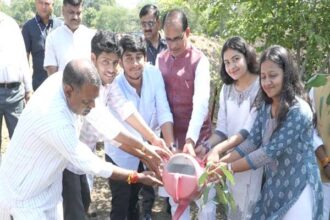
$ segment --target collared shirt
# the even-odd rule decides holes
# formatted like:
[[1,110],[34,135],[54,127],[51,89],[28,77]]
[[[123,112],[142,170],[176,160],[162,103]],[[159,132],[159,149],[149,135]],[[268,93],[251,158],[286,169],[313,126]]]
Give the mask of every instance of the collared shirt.
[[24,40],[27,54],[31,53],[32,57],[33,75],[33,85],[35,89],[47,78],[47,73],[44,69],[43,66],[45,51],[45,43],[48,33],[59,26],[63,23],[60,19],[56,18],[50,18],[47,25],[44,24],[40,16],[37,14],[36,16],[29,20],[23,25],[22,29],[22,33]]
[[[209,107],[210,87],[210,81],[209,62],[206,56],[203,55],[197,65],[195,73],[194,87],[193,104],[193,109],[188,129],[186,136],[186,139],[190,138],[196,143],[199,137],[200,131],[204,121],[208,114]],[[158,58],[155,65],[158,66]]]
[[29,69],[24,43],[19,27],[15,21],[15,20],[1,12],[0,13],[0,75],[0,83],[23,82],[25,87],[25,92],[29,92],[32,91],[32,78]]
[[69,109],[63,89],[62,80],[62,74],[58,72],[49,77],[39,88],[31,98],[23,112],[17,125],[14,134],[4,155],[0,169],[0,208],[4,203],[9,209],[15,207],[47,210],[55,207],[61,199],[62,185],[62,173],[70,161],[86,173],[108,178],[112,175],[113,165],[104,161],[97,156],[83,143],[79,141],[79,136],[81,121],[81,116],[76,115]]
[[91,49],[91,40],[95,33],[95,30],[92,30],[81,24],[78,29],[73,32],[69,29],[67,25],[62,25],[51,32],[48,36],[46,40],[45,56],[44,63],[44,67],[51,66],[57,66],[59,71],[63,71],[67,63],[73,59],[81,58],[90,59]]
[[[95,147],[97,142],[101,141],[105,141],[111,144],[116,147],[119,147],[121,144],[112,139],[118,134],[120,130],[126,130],[117,119],[113,115],[115,112],[117,117],[124,121],[131,115],[137,111],[133,104],[127,100],[118,86],[116,82],[113,82],[109,85],[101,86],[99,96],[96,101],[96,108],[92,109],[90,113],[86,117],[83,123],[80,135],[80,140],[88,146],[93,151],[95,151]],[[76,167],[72,164],[69,164],[67,167],[70,171],[80,175],[85,173],[82,170]]]
[[[135,88],[132,87],[127,80],[123,72],[118,75],[115,80],[119,87],[122,91],[126,99],[131,101],[147,124],[153,131],[159,131],[160,126],[167,122],[173,122],[173,120],[167,98],[163,79],[159,69],[147,63],[144,67],[142,82],[141,95],[138,95]],[[105,153],[110,156],[117,165],[124,168],[137,170],[139,163],[139,159],[125,152],[118,148],[113,147],[110,143],[105,142]],[[123,123],[127,130],[137,138],[143,141],[143,139],[138,132],[126,123]]]
[[162,51],[167,49],[167,44],[165,40],[161,38],[161,35],[159,35],[159,41],[158,46],[159,47],[155,48],[150,41],[146,40],[147,52],[147,61],[153,65],[155,65],[156,59],[158,54]]

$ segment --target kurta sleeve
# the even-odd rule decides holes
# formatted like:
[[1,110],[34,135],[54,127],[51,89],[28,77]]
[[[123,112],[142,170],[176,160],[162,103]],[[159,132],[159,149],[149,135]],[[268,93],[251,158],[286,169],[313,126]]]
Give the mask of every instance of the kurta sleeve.
[[190,138],[196,143],[199,137],[200,131],[205,120],[208,114],[209,107],[210,87],[210,78],[209,63],[208,59],[203,55],[196,68],[194,84],[193,105],[193,109],[186,136],[186,139]]
[[264,106],[255,114],[257,114],[256,118],[254,122],[250,133],[245,141],[244,141],[235,148],[236,151],[243,157],[255,150],[261,145],[262,141],[262,124],[265,119],[264,116],[265,106]]

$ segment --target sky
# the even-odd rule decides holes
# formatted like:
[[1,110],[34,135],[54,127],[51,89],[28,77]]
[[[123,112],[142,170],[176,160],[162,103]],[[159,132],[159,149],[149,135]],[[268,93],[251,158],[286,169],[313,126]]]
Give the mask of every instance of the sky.
[[136,7],[136,5],[142,0],[116,0],[116,3],[121,6],[128,8],[132,8]]

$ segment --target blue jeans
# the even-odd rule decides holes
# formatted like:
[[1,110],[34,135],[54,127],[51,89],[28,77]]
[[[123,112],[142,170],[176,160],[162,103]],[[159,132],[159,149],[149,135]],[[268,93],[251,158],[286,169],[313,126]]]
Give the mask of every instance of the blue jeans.
[[2,121],[3,117],[4,116],[9,135],[10,139],[12,136],[15,128],[19,117],[23,110],[24,106],[24,89],[22,83],[21,85],[15,88],[10,89],[6,88],[0,88],[0,150],[1,148]]

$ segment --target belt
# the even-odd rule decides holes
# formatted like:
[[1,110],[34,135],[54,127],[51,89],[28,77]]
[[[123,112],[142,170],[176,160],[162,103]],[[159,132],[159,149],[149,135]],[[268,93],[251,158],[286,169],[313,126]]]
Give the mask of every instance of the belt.
[[0,83],[0,88],[6,88],[10,89],[20,86],[21,83],[19,82],[14,82],[10,83]]

